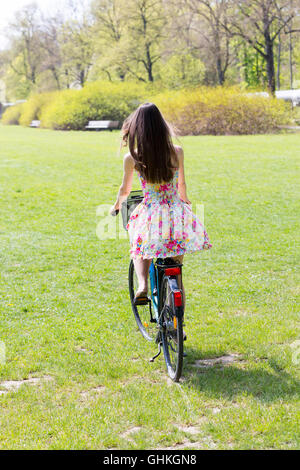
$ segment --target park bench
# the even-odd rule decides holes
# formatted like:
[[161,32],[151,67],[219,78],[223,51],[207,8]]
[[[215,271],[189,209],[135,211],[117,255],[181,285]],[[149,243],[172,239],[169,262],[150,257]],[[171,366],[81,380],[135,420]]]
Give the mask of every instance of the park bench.
[[84,127],[89,130],[108,130],[112,131],[114,129],[118,129],[119,127],[119,121],[89,121],[88,125]]
[[277,127],[280,129],[292,130],[296,130],[300,131],[300,126],[298,125],[293,126],[291,125],[292,126],[286,125],[278,125]]
[[30,123],[30,127],[34,127],[36,128],[40,126],[40,121],[38,120],[32,120],[31,125]]

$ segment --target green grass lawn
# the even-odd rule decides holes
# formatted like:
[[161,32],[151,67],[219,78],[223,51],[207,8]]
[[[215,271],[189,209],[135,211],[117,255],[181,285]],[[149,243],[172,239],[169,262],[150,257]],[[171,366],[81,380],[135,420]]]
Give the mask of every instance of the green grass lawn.
[[[221,137],[186,137],[181,139],[185,154],[188,195],[193,204],[205,204],[205,224],[213,245],[211,251],[185,256],[184,275],[187,302],[185,328],[188,337],[183,379],[179,385],[169,382],[162,355],[152,364],[149,359],[156,351],[156,346],[145,341],[137,330],[131,310],[127,287],[129,246],[127,238],[98,240],[95,229],[101,219],[96,214],[97,205],[114,203],[122,173],[122,158],[118,156],[119,133],[64,132],[0,126],[0,244],[1,264],[0,287],[0,340],[6,345],[6,361],[0,367],[0,449],[157,449],[161,448],[218,449],[299,449],[299,355],[291,345],[299,339],[299,177],[300,135],[280,135]],[[197,361],[219,357],[232,353],[236,361],[223,366],[196,367]],[[25,380],[19,388],[8,389],[4,381]]]

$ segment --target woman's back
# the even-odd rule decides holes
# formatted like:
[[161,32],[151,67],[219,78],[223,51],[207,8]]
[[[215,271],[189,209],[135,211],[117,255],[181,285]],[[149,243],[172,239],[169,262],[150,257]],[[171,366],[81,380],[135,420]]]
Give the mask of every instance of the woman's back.
[[160,183],[151,183],[147,182],[143,176],[139,174],[141,185],[144,195],[144,202],[147,204],[157,202],[161,204],[171,204],[175,203],[178,198],[179,200],[178,185],[178,169],[175,169],[174,173],[173,178],[170,182]]

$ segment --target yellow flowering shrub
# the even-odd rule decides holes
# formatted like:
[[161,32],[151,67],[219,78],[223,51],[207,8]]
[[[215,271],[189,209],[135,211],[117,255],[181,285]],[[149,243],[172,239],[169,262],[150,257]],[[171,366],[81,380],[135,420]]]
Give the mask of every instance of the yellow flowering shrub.
[[205,134],[220,135],[243,134],[253,134],[271,132],[277,129],[277,126],[290,122],[290,106],[281,100],[269,97],[269,98],[243,92],[238,87],[219,87],[213,88],[203,87],[193,89],[168,92],[164,92],[153,97],[153,101],[160,109],[165,117],[177,130],[180,135],[196,135]]
[[19,120],[25,103],[21,103],[16,105],[8,107],[4,112],[1,121],[2,124],[9,125],[17,125],[19,124]]
[[58,93],[53,101],[44,107],[41,114],[41,120],[42,126],[55,129],[75,130],[84,129],[90,120],[113,120],[122,122],[143,100],[146,90],[145,86],[133,83],[94,82],[87,84],[82,90],[64,90]]
[[50,92],[46,93],[34,94],[23,104],[22,112],[19,120],[19,124],[25,126],[29,126],[32,120],[40,120],[42,110],[46,105],[52,101],[59,92]]
[[267,98],[262,96],[246,92],[237,87],[199,87],[190,89],[170,90],[160,90],[155,86],[130,82],[120,82],[116,83],[101,81],[88,83],[82,90],[66,90],[32,95],[25,103],[8,108],[3,115],[2,122],[6,124],[13,124],[30,125],[32,120],[37,119],[41,121],[41,127],[68,130],[83,130],[90,120],[114,120],[122,122],[141,102],[152,101],[157,105],[165,117],[181,135],[193,135],[210,134],[215,135],[252,134],[272,132],[277,130],[278,126],[290,123],[291,119],[291,110],[290,105],[281,100],[271,97]]

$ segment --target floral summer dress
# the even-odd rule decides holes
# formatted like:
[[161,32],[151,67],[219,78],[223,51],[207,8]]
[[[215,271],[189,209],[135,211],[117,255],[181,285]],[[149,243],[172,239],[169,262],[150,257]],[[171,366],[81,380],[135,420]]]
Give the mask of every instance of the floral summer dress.
[[130,253],[132,258],[142,258],[146,259],[171,257],[187,253],[211,248],[212,247],[207,234],[203,225],[192,211],[189,205],[181,200],[178,191],[178,170],[177,168],[172,179],[169,183],[158,184],[148,183],[139,173],[144,196],[143,200],[134,210],[131,215],[127,225],[130,241]]

